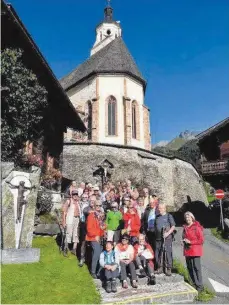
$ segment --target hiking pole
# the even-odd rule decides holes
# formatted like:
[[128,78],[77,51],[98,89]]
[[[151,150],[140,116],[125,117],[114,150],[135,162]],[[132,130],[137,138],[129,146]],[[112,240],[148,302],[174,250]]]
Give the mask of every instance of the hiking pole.
[[59,252],[64,254],[64,256],[67,256],[67,251],[68,251],[66,243],[66,226],[64,229],[63,227],[60,220],[60,215],[58,210],[56,209],[55,208],[55,212],[57,216],[57,220],[59,227],[61,235],[61,243],[59,247]]

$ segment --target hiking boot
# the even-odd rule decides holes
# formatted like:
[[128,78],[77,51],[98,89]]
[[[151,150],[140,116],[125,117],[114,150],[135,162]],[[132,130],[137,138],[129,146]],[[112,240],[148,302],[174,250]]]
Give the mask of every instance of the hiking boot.
[[84,264],[85,260],[83,259],[81,259],[78,265],[80,267],[82,267]]
[[112,279],[111,286],[111,291],[115,293],[117,292],[116,281],[116,279]]
[[110,293],[112,290],[111,285],[111,281],[106,281],[106,284],[105,289],[107,293]]
[[156,283],[156,279],[154,274],[152,274],[149,278],[149,285],[155,285]]
[[91,275],[93,279],[97,279],[97,275],[95,273],[91,273]]
[[72,249],[71,252],[72,254],[76,256],[76,249]]
[[124,280],[122,286],[125,290],[126,289],[128,288],[128,284],[126,280]]
[[162,274],[163,273],[163,269],[164,268],[160,267],[155,271],[155,274]]
[[171,268],[166,268],[165,272],[166,276],[171,276],[172,274]]
[[138,288],[138,286],[136,280],[133,280],[132,283],[132,287],[134,288]]

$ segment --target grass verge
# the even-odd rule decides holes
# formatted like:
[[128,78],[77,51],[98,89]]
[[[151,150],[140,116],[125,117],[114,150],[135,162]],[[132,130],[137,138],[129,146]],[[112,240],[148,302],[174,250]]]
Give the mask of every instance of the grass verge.
[[216,201],[216,197],[214,196],[208,195],[207,197],[208,203],[210,203],[214,201],[215,199]]
[[33,239],[33,248],[41,248],[41,253],[40,262],[31,264],[9,265],[2,265],[2,304],[100,304],[100,296],[96,289],[92,279],[86,267],[80,268],[78,267],[76,257],[70,254],[68,258],[64,258],[59,252],[54,238],[48,237],[37,237]]
[[224,238],[223,236],[223,232],[217,228],[211,228],[211,233],[217,238],[226,243],[229,243],[229,240]]
[[[183,276],[185,281],[186,282],[193,286],[193,284],[189,275],[189,273],[187,269],[179,260],[175,259],[174,258],[173,265],[173,271]],[[204,290],[198,294],[197,298],[196,296],[196,301],[207,302],[211,300],[215,297],[215,293],[211,291],[206,287],[204,287]]]

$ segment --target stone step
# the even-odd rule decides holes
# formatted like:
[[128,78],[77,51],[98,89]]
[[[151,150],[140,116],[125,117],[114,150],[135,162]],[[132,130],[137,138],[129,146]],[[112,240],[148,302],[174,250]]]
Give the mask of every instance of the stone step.
[[[173,283],[185,282],[184,281],[184,277],[178,274],[173,274],[170,276],[166,276],[165,274],[161,274],[159,275],[155,275],[156,280],[156,284]],[[137,271],[138,279],[138,285],[147,285],[148,279],[147,277],[140,277]],[[96,279],[94,280],[97,288],[98,288],[102,287],[103,282],[99,279]],[[122,285],[120,281],[121,280],[117,280],[117,286],[121,286]],[[128,283],[130,286],[130,280],[128,277]]]
[[184,282],[183,277],[177,274],[172,274],[172,276],[168,277],[163,274],[161,275],[156,275],[156,285],[147,285],[147,278],[138,278],[138,289],[133,289],[128,278],[128,289],[123,289],[119,280],[117,282],[117,293],[107,293],[102,286],[102,282],[99,280],[94,280],[97,288],[99,290],[103,304],[134,304],[171,303],[192,303],[194,299],[197,294],[196,290],[188,284]]

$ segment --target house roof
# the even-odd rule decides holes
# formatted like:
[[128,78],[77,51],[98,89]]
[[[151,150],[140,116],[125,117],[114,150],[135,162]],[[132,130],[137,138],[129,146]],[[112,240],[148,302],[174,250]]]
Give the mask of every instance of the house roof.
[[203,140],[205,137],[209,136],[214,133],[219,131],[222,127],[223,128],[228,125],[229,127],[229,117],[226,118],[218,123],[214,125],[206,130],[200,133],[196,136],[196,138],[198,141],[198,142]]
[[2,22],[4,25],[4,31],[2,31],[2,49],[9,47],[22,48],[25,54],[24,57],[28,66],[35,74],[39,75],[39,80],[41,84],[45,86],[48,92],[49,96],[50,102],[54,104],[55,102],[55,107],[60,107],[65,114],[62,118],[66,127],[69,127],[81,131],[86,131],[86,128],[84,124],[76,110],[73,106],[70,100],[58,81],[53,72],[29,33],[28,32],[11,4],[7,4],[2,0],[1,1],[2,18]]
[[94,54],[88,59],[69,74],[61,79],[60,82],[63,88],[67,90],[91,76],[97,74],[126,74],[136,79],[142,83],[145,89],[146,82],[138,68],[134,60],[121,37],[117,37],[107,45],[103,48]]

